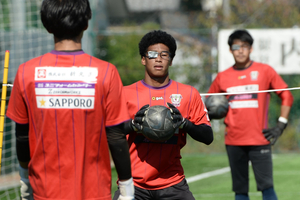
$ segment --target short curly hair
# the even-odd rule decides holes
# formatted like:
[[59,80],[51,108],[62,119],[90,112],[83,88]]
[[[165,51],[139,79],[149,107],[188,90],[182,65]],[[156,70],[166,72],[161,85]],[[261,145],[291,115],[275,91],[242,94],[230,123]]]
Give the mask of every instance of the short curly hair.
[[139,43],[139,50],[141,57],[144,57],[147,50],[149,46],[156,44],[161,43],[167,46],[168,47],[171,54],[172,55],[170,55],[172,59],[174,58],[177,47],[175,39],[169,34],[163,31],[159,30],[156,30],[149,32],[145,35],[144,35]]

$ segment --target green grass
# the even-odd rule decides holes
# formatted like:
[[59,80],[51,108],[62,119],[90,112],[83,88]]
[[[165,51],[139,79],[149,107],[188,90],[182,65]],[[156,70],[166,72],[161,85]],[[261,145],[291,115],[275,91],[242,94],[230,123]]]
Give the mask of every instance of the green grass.
[[[273,161],[273,169],[275,190],[279,199],[284,200],[299,199],[300,193],[300,155],[296,153],[294,154],[274,154]],[[234,200],[234,194],[231,189],[231,179],[230,172],[215,176],[189,183],[189,186],[196,200],[214,200],[218,199],[227,200]],[[227,156],[224,152],[219,154],[183,154],[182,163],[187,178],[203,173],[226,167],[228,167],[228,161]],[[261,193],[256,190],[256,185],[253,173],[250,166],[250,180],[249,195],[251,200],[262,200]],[[113,169],[113,181],[112,194],[117,189],[116,182],[116,173]]]
[[19,188],[14,188],[4,191],[0,191],[0,200],[19,200],[20,198],[19,194],[16,194],[19,192]]
[[[300,175],[300,158],[299,154],[275,154],[273,160],[273,169],[275,190],[280,200],[285,200],[298,199],[300,195],[300,183],[299,179]],[[230,200],[234,199],[234,194],[231,190],[231,179],[230,172],[227,173],[200,180],[195,182],[189,183],[190,189],[194,195],[197,200],[210,200],[215,199]],[[201,173],[205,171],[210,171],[215,170],[215,166],[224,167],[224,162],[228,167],[227,154],[220,154],[218,155],[207,155],[203,156],[187,155],[183,155],[182,163],[186,172],[187,178],[191,174]],[[256,190],[256,185],[253,173],[251,168],[250,173],[250,180],[249,195],[251,200],[262,200],[261,193]],[[199,165],[199,172],[190,167],[192,165]],[[223,162],[215,161],[219,160]]]
[[[299,199],[300,195],[300,158],[299,153],[291,153],[287,154],[274,154],[273,159],[273,169],[275,189],[278,196],[278,199],[283,200]],[[231,190],[231,179],[230,172],[228,172],[223,174],[214,176],[193,182],[189,183],[189,186],[196,200],[234,200],[234,194]],[[227,155],[224,153],[214,154],[186,153],[182,155],[182,163],[187,178],[203,173],[226,167],[228,167],[228,162]],[[261,193],[257,191],[253,173],[251,168],[250,173],[250,184],[249,193],[251,200],[262,200]],[[114,168],[112,171],[112,196],[117,188],[116,181],[118,177]],[[0,200],[8,200],[9,198],[5,197],[4,193],[0,191]],[[10,192],[6,191],[6,193],[10,193],[11,197],[10,199],[18,199],[14,195],[12,189]]]

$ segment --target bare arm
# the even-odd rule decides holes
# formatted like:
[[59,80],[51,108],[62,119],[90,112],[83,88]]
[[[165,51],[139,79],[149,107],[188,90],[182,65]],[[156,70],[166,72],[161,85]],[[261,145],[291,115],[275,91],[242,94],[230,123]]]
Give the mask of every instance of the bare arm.
[[280,117],[282,117],[288,119],[288,118],[291,108],[290,106],[282,105],[281,106],[281,112]]

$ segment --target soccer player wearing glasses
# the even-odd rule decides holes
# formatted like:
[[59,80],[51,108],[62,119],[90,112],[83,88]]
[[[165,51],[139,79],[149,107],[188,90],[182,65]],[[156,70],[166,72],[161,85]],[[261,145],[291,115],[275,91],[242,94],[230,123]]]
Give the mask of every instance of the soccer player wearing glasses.
[[[283,80],[276,72],[273,68],[266,64],[256,62],[250,59],[250,55],[253,50],[252,45],[254,41],[252,37],[247,30],[236,30],[228,37],[228,44],[235,61],[234,65],[218,74],[209,89],[208,93],[234,92],[238,91],[242,94],[227,95],[230,106],[224,122],[226,126],[225,143],[231,169],[232,181],[232,188],[235,193],[235,200],[249,200],[248,192],[249,188],[249,160],[251,163],[256,181],[258,191],[262,191],[263,200],[278,200],[273,185],[272,156],[271,145],[274,145],[277,140],[283,132],[287,125],[288,117],[293,101],[293,96],[289,90],[275,92],[280,98],[282,102],[280,116],[276,126],[268,129],[268,109],[270,94],[265,92],[263,93],[256,93],[255,91],[287,88],[287,84]],[[241,92],[253,92],[246,95]]]
[[[194,87],[177,82],[169,78],[169,70],[176,52],[176,40],[169,34],[160,30],[156,30],[150,32],[143,36],[139,44],[139,50],[141,57],[141,63],[145,68],[145,74],[144,79],[130,85],[124,87],[124,91],[129,112],[132,121],[127,123],[128,137],[128,141],[130,149],[132,173],[135,187],[135,196],[136,200],[149,200],[170,199],[191,200],[195,199],[189,189],[180,160],[181,159],[180,150],[185,146],[187,133],[194,139],[207,145],[213,141],[213,134],[205,106],[202,101],[200,94]],[[148,106],[162,105],[170,108],[172,113],[175,126],[178,128],[174,135],[166,141],[162,142],[154,142],[147,140],[141,132],[143,128],[143,118]],[[121,190],[120,189],[115,192],[114,200],[116,200]]]
[[41,7],[41,19],[45,28],[54,36],[54,50],[38,57],[21,64],[16,75],[12,92],[7,111],[7,116],[16,122],[16,142],[17,154],[20,165],[21,187],[21,196],[22,200],[34,199],[39,200],[55,199],[74,200],[111,200],[111,171],[109,151],[110,150],[119,178],[120,195],[117,196],[118,200],[134,200],[134,193],[128,145],[123,128],[123,122],[128,121],[129,117],[123,92],[123,86],[119,74],[114,65],[86,54],[82,49],[81,40],[84,31],[88,26],[88,22],[92,14],[88,0],[43,0]]

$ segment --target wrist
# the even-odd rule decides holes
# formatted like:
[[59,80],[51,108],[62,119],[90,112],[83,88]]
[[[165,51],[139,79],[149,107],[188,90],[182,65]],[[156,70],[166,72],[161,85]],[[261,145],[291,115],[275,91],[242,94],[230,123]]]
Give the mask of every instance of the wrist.
[[288,123],[288,119],[285,118],[280,116],[278,119],[278,121],[283,123],[286,124]]
[[137,131],[139,130],[135,127],[134,123],[134,119],[132,119],[130,125],[131,123],[131,127],[133,131]]
[[119,181],[118,185],[119,185],[120,194],[123,196],[134,197],[134,188],[133,179],[131,176],[131,178],[125,181]]
[[279,121],[277,122],[277,126],[283,133],[283,130],[287,127],[287,123],[284,123]]
[[26,169],[22,167],[19,165],[19,174],[22,179],[28,179],[28,169]]
[[124,128],[125,134],[129,134],[130,132],[134,131],[133,125],[131,120],[127,121],[124,123]]
[[193,123],[191,122],[187,119],[185,119],[185,121],[182,127],[183,130],[187,132],[188,132],[188,129],[189,131],[191,127],[192,129]]

